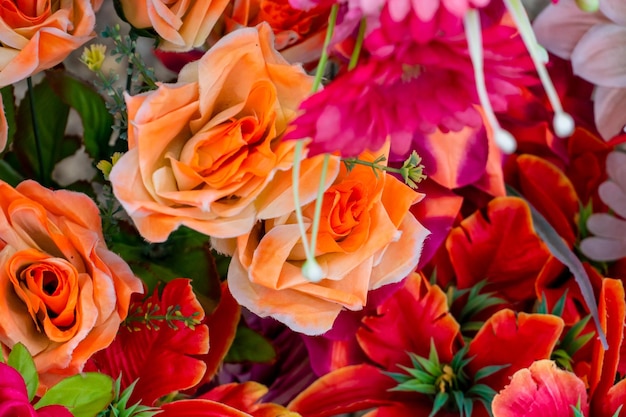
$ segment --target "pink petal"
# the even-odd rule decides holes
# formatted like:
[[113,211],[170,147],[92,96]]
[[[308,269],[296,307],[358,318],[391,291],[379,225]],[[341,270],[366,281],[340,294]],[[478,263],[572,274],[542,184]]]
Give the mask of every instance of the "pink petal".
[[592,27],[579,41],[571,55],[572,65],[575,73],[588,81],[602,86],[622,88],[626,86],[626,28],[613,24],[604,24]]
[[613,261],[626,256],[626,241],[610,239],[599,237],[588,237],[581,242],[580,247],[581,252],[586,256],[591,259],[599,261]]
[[412,0],[413,9],[418,18],[423,22],[427,22],[432,20],[439,7],[440,0],[430,0],[426,1],[422,0]]
[[407,15],[411,9],[411,5],[409,0],[390,0],[388,3],[388,7],[389,13],[391,17],[394,22],[399,22],[403,20]]
[[611,239],[626,240],[626,221],[617,218],[605,213],[599,213],[591,215],[587,223],[587,226],[590,232],[597,236]]
[[626,114],[623,110],[626,106],[626,88],[614,88],[599,86],[596,89],[594,103],[595,123],[600,133],[604,140],[608,140],[621,133],[623,128],[626,124]]
[[536,18],[533,24],[533,28],[539,43],[555,55],[565,59],[569,59],[572,52],[582,36],[594,25],[608,20],[596,14],[588,13],[581,11],[573,1],[561,1],[557,4],[551,4]]
[[598,193],[603,202],[623,218],[626,218],[626,194],[622,188],[616,183],[611,181],[608,181],[603,183],[599,186]]
[[608,175],[614,182],[618,184],[623,191],[626,192],[626,154],[620,151],[615,151],[607,155],[606,164],[606,170]]
[[599,5],[600,11],[610,19],[617,23],[622,25],[626,25],[626,3],[622,0],[602,0]]
[[574,406],[580,401],[583,414],[587,415],[588,408],[587,401],[587,395],[584,382],[578,378],[575,374],[558,369],[552,360],[542,360],[533,363],[528,369],[521,369],[513,375],[511,382],[507,387],[494,397],[492,408],[494,417],[557,417],[573,415],[570,406]]

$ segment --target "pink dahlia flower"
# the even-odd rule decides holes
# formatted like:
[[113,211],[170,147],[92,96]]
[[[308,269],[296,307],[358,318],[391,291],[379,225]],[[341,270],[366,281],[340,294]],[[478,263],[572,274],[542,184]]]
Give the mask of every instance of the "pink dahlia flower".
[[[472,64],[467,47],[467,41],[462,30],[462,19],[455,19],[461,31],[453,36],[434,37],[425,43],[405,39],[405,34],[432,30],[430,23],[421,22],[412,15],[395,24],[387,8],[380,15],[381,26],[365,38],[366,46],[376,53],[366,58],[353,70],[342,74],[321,91],[305,100],[300,106],[301,114],[292,124],[296,127],[286,135],[286,139],[312,138],[309,154],[340,151],[343,156],[354,156],[366,149],[375,150],[380,148],[387,137],[391,137],[392,153],[401,154],[407,151],[415,132],[431,133],[438,129],[444,132],[459,131],[466,127],[478,127],[484,122],[475,106],[479,103]],[[532,67],[524,46],[517,38],[515,29],[500,22],[483,30],[484,66],[485,79],[490,100],[495,110],[505,110],[508,95],[518,93],[520,84],[528,83],[529,79],[524,72]],[[373,45],[382,45],[379,49]]]

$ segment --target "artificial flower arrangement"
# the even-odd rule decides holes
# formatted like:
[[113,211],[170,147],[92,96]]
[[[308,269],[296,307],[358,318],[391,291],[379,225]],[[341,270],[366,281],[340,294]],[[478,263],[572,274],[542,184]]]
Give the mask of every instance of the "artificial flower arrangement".
[[[148,417],[152,416],[317,417],[353,414],[371,417],[430,416],[626,416],[626,345],[623,341],[626,312],[626,173],[623,57],[626,4],[620,0],[560,0],[549,5],[531,22],[520,0],[115,0],[113,5],[101,0],[15,1],[2,2],[0,161],[0,416]],[[55,170],[78,151],[87,155],[96,174],[68,183],[60,180]],[[142,37],[153,41],[149,54],[171,70],[171,79],[158,79],[136,46]],[[121,22],[95,34],[99,9],[113,6]],[[77,53],[91,74],[90,81],[65,68]],[[122,74],[104,69],[111,59],[121,64]],[[67,128],[81,123],[79,134]]]

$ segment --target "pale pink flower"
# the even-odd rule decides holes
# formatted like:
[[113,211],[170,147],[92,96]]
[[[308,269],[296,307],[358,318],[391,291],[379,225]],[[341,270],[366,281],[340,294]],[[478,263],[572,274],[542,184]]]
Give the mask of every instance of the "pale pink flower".
[[597,85],[594,106],[596,125],[603,138],[607,140],[620,133],[626,124],[626,114],[623,110],[626,105],[626,0],[602,0],[599,5],[600,10],[594,13],[583,12],[573,0],[562,0],[555,4],[549,5],[535,20],[534,27],[537,38],[544,47],[559,57],[571,60],[575,74]]
[[613,212],[621,217],[617,217],[607,213],[598,213],[591,215],[587,222],[587,229],[596,236],[586,238],[581,242],[580,249],[588,258],[599,261],[613,261],[626,256],[626,219],[626,182],[626,153],[619,151],[614,151],[607,156],[606,167],[609,179],[600,185],[598,192],[600,197]]

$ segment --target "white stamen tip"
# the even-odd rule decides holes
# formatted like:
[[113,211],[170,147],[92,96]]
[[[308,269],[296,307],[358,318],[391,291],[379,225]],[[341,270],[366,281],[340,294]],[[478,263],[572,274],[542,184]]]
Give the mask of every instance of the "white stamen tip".
[[575,124],[574,120],[568,113],[562,112],[557,112],[554,117],[553,122],[554,131],[558,137],[563,138],[569,137],[574,132]]
[[314,258],[313,259],[309,259],[303,264],[302,269],[302,275],[308,280],[314,283],[316,283],[320,281],[324,278],[324,274],[322,269],[319,265]]
[[508,154],[512,154],[517,149],[517,144],[515,139],[512,134],[505,130],[501,129],[494,130],[494,138],[497,145],[503,153]]

